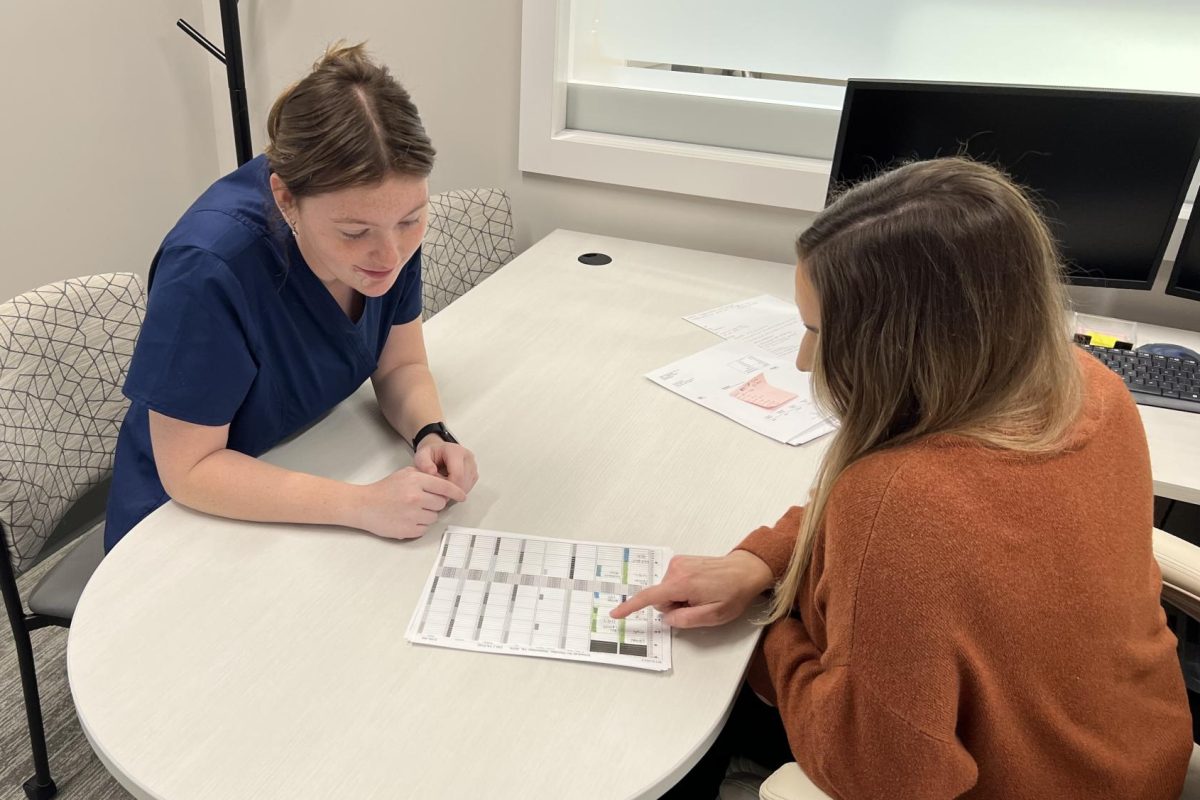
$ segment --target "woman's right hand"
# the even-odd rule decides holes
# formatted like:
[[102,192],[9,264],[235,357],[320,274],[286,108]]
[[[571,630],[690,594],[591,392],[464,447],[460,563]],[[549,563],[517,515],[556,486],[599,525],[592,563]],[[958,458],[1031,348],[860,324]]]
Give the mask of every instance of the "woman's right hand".
[[611,617],[621,619],[651,605],[664,614],[664,622],[673,627],[684,628],[721,625],[741,617],[752,602],[773,585],[774,577],[770,567],[755,555],[743,550],[736,550],[722,557],[677,556],[672,557],[662,583],[643,589],[610,612]]
[[355,511],[354,526],[384,538],[403,539],[420,537],[437,518],[437,514],[451,501],[465,501],[466,493],[454,483],[440,476],[426,474],[413,467],[405,467],[376,482],[363,486],[359,506]]

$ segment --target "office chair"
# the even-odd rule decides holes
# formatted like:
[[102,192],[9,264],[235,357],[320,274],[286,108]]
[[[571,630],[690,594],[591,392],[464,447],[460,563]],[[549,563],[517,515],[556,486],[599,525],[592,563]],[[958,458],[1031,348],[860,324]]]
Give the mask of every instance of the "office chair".
[[[1162,573],[1162,598],[1193,619],[1200,619],[1200,549],[1184,540],[1157,529],[1153,529],[1154,552]],[[759,788],[759,800],[827,800],[827,796],[811,782],[794,761],[775,771]],[[1200,800],[1200,748],[1194,745],[1181,800]]]
[[42,579],[26,598],[30,612],[26,614],[15,578],[39,561],[50,536],[74,503],[111,475],[116,438],[129,403],[120,392],[145,311],[145,291],[140,277],[130,273],[112,273],[65,280],[23,294],[0,306],[0,532],[5,548],[0,563],[0,587],[14,639],[21,676],[35,772],[23,787],[30,800],[52,798],[57,790],[50,774],[30,631],[49,626],[68,627],[84,586],[103,556],[103,524],[95,525]]
[[428,228],[422,248],[424,319],[428,319],[511,260],[514,255],[510,201],[506,194],[498,188],[447,191],[431,197]]

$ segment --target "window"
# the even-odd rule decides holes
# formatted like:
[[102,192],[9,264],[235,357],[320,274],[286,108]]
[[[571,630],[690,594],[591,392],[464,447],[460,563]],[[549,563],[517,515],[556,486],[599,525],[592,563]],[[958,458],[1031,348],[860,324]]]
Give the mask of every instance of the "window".
[[1200,93],[1200,3],[1177,0],[848,0],[833,3],[804,0],[526,0],[524,8],[520,163],[522,170],[806,210],[818,210],[823,204],[845,82],[849,77],[1070,86]]

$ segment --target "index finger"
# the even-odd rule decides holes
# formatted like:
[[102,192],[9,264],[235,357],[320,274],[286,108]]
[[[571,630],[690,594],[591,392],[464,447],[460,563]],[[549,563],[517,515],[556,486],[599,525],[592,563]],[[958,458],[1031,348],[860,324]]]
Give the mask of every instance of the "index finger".
[[650,605],[664,605],[679,601],[673,588],[664,583],[660,583],[643,589],[610,611],[610,617],[616,619],[622,619]]
[[421,473],[420,478],[420,485],[423,490],[460,502],[466,500],[466,493],[456,484],[440,476]]

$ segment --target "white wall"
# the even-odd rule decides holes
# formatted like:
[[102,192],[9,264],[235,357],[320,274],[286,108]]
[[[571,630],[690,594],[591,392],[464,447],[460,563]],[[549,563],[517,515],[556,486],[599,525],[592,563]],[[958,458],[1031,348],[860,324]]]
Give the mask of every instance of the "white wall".
[[[51,280],[101,269],[145,269],[160,239],[187,204],[217,175],[234,167],[226,87],[215,62],[172,25],[182,15],[221,44],[216,0],[146,0],[79,4],[58,0],[19,0],[0,4],[0,30],[16,32],[0,54],[9,105],[0,134],[7,191],[0,203],[5,259],[0,275],[0,298]],[[811,217],[793,211],[522,174],[517,167],[521,0],[340,0],[336,3],[300,3],[295,0],[242,0],[240,12],[255,149],[265,145],[265,119],[272,100],[287,84],[303,75],[331,40],[365,40],[413,94],[440,155],[431,183],[434,190],[494,184],[508,190],[514,202],[519,250],[560,227],[777,261],[793,260],[792,239]],[[1073,293],[1086,311],[1200,330],[1200,304],[1161,295],[1165,271],[1155,292],[1078,289]]]
[[0,31],[4,31],[4,46],[0,49],[3,113],[0,117],[0,165],[4,190],[0,194],[0,300],[62,278],[107,271],[146,271],[161,238],[196,195],[219,174],[207,61],[213,60],[174,26],[180,16],[199,26],[202,22],[201,0],[146,0],[79,4],[65,0],[7,0],[0,4]]

